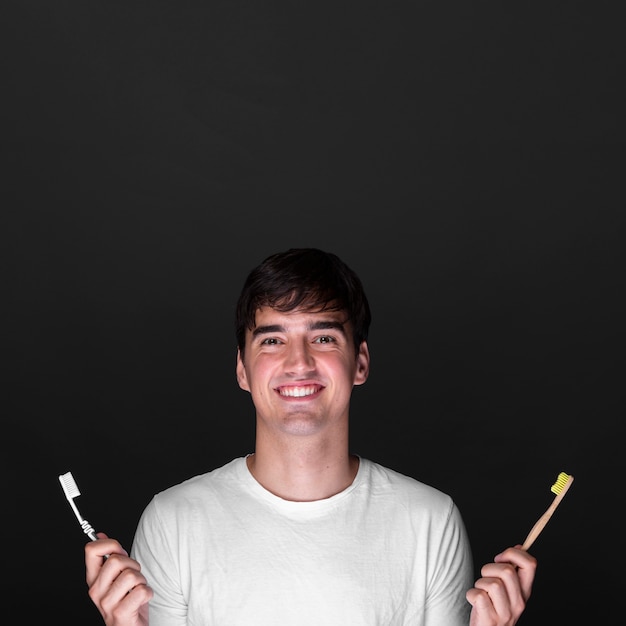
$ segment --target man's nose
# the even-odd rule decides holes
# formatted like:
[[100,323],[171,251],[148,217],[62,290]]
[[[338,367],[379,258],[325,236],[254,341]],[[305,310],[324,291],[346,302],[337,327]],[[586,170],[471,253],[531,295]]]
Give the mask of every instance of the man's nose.
[[314,358],[307,340],[299,340],[290,342],[288,346],[287,355],[285,364],[288,371],[293,371],[298,372],[305,371],[309,371],[314,368]]

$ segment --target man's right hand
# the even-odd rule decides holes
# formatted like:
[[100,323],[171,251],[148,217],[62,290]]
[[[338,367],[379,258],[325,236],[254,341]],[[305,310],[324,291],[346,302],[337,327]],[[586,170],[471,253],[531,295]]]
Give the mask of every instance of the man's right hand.
[[103,533],[97,533],[98,540],[85,544],[86,578],[90,597],[100,612],[107,626],[148,626],[148,602],[153,597],[153,592],[140,570],[140,564],[135,560],[130,558],[118,541],[109,538]]

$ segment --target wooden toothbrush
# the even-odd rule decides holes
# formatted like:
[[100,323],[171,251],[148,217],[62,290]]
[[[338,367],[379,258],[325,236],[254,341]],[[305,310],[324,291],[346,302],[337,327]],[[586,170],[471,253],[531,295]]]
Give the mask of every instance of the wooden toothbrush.
[[552,485],[551,490],[556,496],[551,504],[542,516],[537,521],[528,534],[522,546],[522,550],[528,550],[537,538],[562,500],[565,494],[572,484],[574,477],[562,471],[558,476],[556,482]]

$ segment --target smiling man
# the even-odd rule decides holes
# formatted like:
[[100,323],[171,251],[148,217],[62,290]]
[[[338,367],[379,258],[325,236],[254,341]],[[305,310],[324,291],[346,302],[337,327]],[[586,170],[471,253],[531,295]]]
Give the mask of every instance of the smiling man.
[[256,312],[254,328],[247,330],[244,347],[239,349],[237,361],[237,378],[241,388],[250,392],[256,411],[256,453],[248,457],[248,468],[257,481],[275,495],[294,501],[325,499],[341,491],[353,482],[359,463],[358,458],[348,454],[348,423],[350,399],[353,386],[365,382],[369,369],[369,355],[366,342],[361,343],[355,356],[352,327],[344,312],[332,310],[281,312],[264,305]]
[[461,514],[448,494],[349,451],[350,400],[354,386],[367,382],[370,360],[367,339],[372,315],[359,277],[338,256],[316,249],[290,249],[267,258],[247,276],[236,307],[237,369],[238,386],[251,394],[256,416],[255,451],[155,495],[140,518],[130,558],[118,542],[99,533],[100,540],[85,545],[88,591],[108,626],[242,625],[483,626],[511,626],[517,622],[530,595],[537,561],[518,545],[506,549],[481,569],[481,578],[474,582],[471,552]]

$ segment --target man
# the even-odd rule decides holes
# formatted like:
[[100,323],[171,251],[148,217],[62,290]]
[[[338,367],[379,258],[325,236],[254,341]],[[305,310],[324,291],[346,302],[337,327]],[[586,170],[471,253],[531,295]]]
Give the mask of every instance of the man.
[[237,372],[238,386],[250,393],[256,412],[255,452],[155,495],[140,518],[130,558],[118,543],[99,532],[99,540],[85,545],[88,592],[108,626],[240,625],[487,626],[513,626],[524,609],[534,581],[537,560],[518,546],[508,548],[482,569],[481,578],[472,585],[473,563],[461,514],[449,496],[434,488],[349,452],[349,411],[352,388],[367,381],[370,363],[367,339],[371,316],[368,302],[359,277],[337,256],[317,249],[292,249],[268,257],[247,276],[236,308]]

